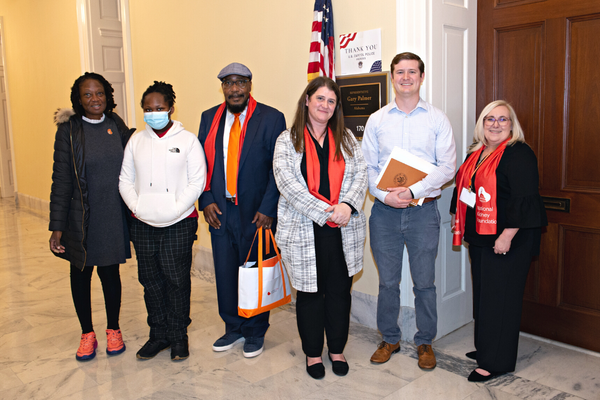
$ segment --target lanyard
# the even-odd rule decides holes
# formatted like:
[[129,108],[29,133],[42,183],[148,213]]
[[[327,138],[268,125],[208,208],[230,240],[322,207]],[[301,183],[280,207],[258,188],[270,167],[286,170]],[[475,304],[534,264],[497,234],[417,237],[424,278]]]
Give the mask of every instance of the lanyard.
[[472,182],[473,177],[479,168],[485,161],[493,152],[488,154],[479,162],[478,162],[474,170],[469,179],[469,183],[468,188],[469,192],[471,192]]

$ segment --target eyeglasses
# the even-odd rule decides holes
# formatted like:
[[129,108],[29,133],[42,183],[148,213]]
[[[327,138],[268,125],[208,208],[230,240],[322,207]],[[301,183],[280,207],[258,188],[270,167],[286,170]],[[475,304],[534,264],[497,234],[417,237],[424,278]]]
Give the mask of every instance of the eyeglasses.
[[222,82],[222,86],[227,89],[231,89],[234,85],[241,89],[247,88],[246,87],[249,82],[249,80],[243,79],[240,80],[233,81],[231,80],[227,80]]
[[497,121],[499,125],[499,126],[504,127],[510,122],[510,118],[501,116],[497,119],[493,117],[485,117],[484,120],[484,125],[490,127],[488,126],[493,126]]

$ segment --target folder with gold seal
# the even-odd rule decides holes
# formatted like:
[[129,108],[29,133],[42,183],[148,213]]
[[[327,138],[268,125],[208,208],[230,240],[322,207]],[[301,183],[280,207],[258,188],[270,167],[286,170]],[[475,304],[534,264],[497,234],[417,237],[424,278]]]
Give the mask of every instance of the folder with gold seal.
[[[396,187],[408,187],[423,179],[436,168],[434,165],[418,157],[399,147],[395,146],[378,177],[376,183],[378,189],[385,191],[389,188]],[[424,200],[423,198],[412,200],[411,205],[422,205]]]

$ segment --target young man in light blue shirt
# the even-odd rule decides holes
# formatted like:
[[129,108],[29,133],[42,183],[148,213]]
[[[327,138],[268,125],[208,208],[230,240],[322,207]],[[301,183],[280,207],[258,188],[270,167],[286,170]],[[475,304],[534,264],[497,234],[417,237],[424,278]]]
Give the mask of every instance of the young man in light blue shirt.
[[[392,61],[390,70],[395,93],[395,101],[372,114],[367,123],[362,144],[362,150],[368,167],[369,187],[371,194],[376,197],[369,222],[371,247],[379,272],[379,290],[377,310],[377,321],[383,340],[371,358],[372,363],[383,363],[388,361],[392,354],[400,350],[401,331],[398,322],[400,307],[400,287],[403,252],[405,243],[408,250],[415,302],[417,332],[413,339],[418,348],[419,366],[423,369],[434,369],[437,363],[431,345],[437,333],[436,289],[435,284],[435,261],[439,241],[440,217],[436,200],[441,194],[441,186],[453,178],[456,166],[456,152],[451,124],[443,112],[420,98],[419,91],[424,78],[424,65],[419,56],[407,52],[396,55]],[[378,189],[375,182],[395,145],[435,165],[436,169],[420,181],[408,187],[391,188],[387,191]],[[426,198],[421,206],[411,206],[410,201],[420,198]]]

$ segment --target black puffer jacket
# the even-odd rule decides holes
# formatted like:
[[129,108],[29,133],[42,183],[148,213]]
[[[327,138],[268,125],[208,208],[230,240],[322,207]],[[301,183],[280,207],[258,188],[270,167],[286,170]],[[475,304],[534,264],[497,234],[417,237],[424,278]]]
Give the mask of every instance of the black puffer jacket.
[[[87,179],[85,164],[85,140],[81,116],[77,115],[70,109],[60,109],[55,114],[54,120],[58,127],[54,147],[54,159],[50,200],[50,218],[49,231],[62,231],[61,243],[65,248],[65,253],[52,253],[66,260],[82,270],[86,263],[87,231],[89,220],[89,209]],[[111,118],[117,125],[124,149],[135,129],[129,129],[118,115],[114,113],[107,113],[105,118]]]

